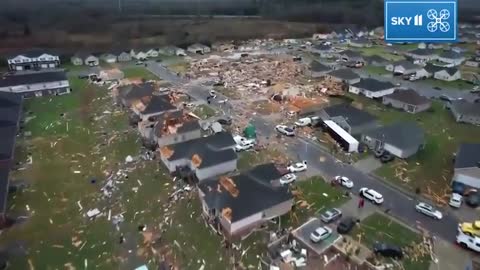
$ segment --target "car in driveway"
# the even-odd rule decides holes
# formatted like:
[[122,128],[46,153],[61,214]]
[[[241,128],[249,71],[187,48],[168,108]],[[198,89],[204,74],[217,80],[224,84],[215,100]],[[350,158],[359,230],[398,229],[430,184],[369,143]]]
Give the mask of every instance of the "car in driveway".
[[449,201],[449,205],[452,207],[456,208],[460,208],[462,204],[463,199],[462,195],[461,195],[457,193],[452,193]]
[[356,220],[352,217],[349,216],[342,219],[340,221],[337,227],[337,232],[340,234],[347,234],[352,230],[356,223]]
[[401,248],[395,245],[380,242],[376,242],[373,246],[373,252],[378,255],[385,257],[393,258],[398,259],[402,259],[403,257],[403,252]]
[[332,208],[325,211],[320,215],[320,219],[325,223],[330,223],[335,221],[342,217],[342,212],[341,210],[336,208]]
[[308,170],[307,169],[307,162],[305,161],[301,161],[303,162],[298,162],[290,165],[287,167],[288,171],[290,171],[292,173],[300,172]]
[[310,240],[315,243],[317,243],[328,238],[332,233],[332,229],[326,226],[321,226],[317,228],[310,234]]
[[354,185],[353,183],[350,179],[345,176],[335,176],[334,181],[335,183],[340,184],[340,185],[350,189],[351,187],[352,189]]
[[277,132],[286,136],[294,136],[295,134],[295,133],[294,129],[285,125],[278,125],[274,127]]
[[378,192],[372,189],[371,189],[364,187],[359,190],[359,192],[360,196],[370,201],[375,204],[379,205],[383,203],[384,201],[384,199],[382,195]]
[[248,141],[244,142],[243,142],[236,144],[235,149],[235,151],[239,152],[248,150],[254,148],[255,145],[254,142]]
[[441,212],[432,206],[428,204],[423,202],[420,202],[415,205],[415,207],[416,211],[425,215],[439,220],[442,219],[443,216]]
[[280,183],[283,185],[289,184],[295,182],[297,178],[297,176],[296,175],[292,173],[289,173],[285,175],[280,178]]

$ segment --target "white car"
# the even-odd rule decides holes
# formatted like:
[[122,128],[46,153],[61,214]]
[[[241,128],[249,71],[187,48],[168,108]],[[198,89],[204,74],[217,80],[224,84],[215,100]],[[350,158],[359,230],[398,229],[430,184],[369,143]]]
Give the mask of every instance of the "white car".
[[439,220],[442,219],[443,216],[441,212],[430,205],[426,203],[422,202],[419,202],[419,203],[415,205],[415,208],[418,212],[431,217]]
[[289,184],[294,182],[295,180],[296,182],[297,176],[295,174],[291,173],[285,175],[280,178],[280,183],[283,185]]
[[312,119],[309,117],[305,117],[307,118],[302,118],[298,119],[295,123],[296,126],[300,127],[304,127],[310,125],[312,123]]
[[255,140],[253,139],[248,139],[244,137],[239,135],[235,135],[234,137],[233,135],[233,138],[235,142],[237,145],[240,144],[244,144],[251,143],[255,144]]
[[457,193],[452,193],[451,197],[450,198],[449,204],[450,206],[455,208],[459,208],[461,207],[463,198],[462,195],[461,195]]
[[379,205],[383,203],[384,201],[384,199],[382,195],[376,191],[375,190],[364,187],[359,190],[360,196],[361,196],[370,201],[374,203]]
[[223,99],[218,101],[219,104],[223,104],[228,102],[228,98]]
[[275,130],[280,133],[287,136],[294,136],[295,134],[295,133],[294,129],[289,127],[285,125],[277,125],[276,127],[275,125]]
[[288,171],[290,171],[292,173],[300,172],[308,170],[307,169],[307,162],[305,161],[301,161],[303,162],[298,162],[291,165],[287,167]]
[[350,189],[354,187],[353,181],[352,181],[348,178],[344,176],[336,176],[335,178],[335,182],[340,184],[340,185]]
[[235,146],[235,150],[238,152],[243,151],[250,149],[254,147],[254,143],[252,142],[246,142],[238,144]]
[[310,235],[310,240],[315,243],[317,243],[328,238],[332,233],[332,229],[326,226],[321,226],[314,230]]

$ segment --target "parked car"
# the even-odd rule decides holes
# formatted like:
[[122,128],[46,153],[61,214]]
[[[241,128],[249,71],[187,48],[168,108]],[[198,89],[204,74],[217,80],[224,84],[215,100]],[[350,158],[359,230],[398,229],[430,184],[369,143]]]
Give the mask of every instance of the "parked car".
[[295,134],[295,133],[294,129],[289,127],[285,125],[277,125],[276,127],[275,125],[275,130],[281,134],[288,136],[294,136]]
[[480,220],[476,220],[476,221],[469,223],[471,222],[465,222],[460,224],[460,228],[463,233],[471,236],[475,236],[480,237]]
[[378,254],[382,256],[387,257],[398,259],[402,259],[403,257],[403,253],[400,247],[394,245],[378,242],[376,242],[373,246],[373,250],[375,254]]
[[341,210],[336,208],[332,208],[325,211],[320,215],[320,219],[324,222],[326,223],[330,223],[333,222],[342,217],[342,212]]
[[196,105],[194,103],[190,103],[184,102],[183,105],[184,107],[188,108],[192,108]]
[[301,161],[303,162],[298,162],[290,165],[290,166],[287,167],[288,171],[290,171],[292,173],[300,172],[308,170],[307,169],[307,162],[305,161]]
[[351,187],[352,189],[354,185],[353,183],[350,179],[344,176],[335,176],[334,181],[342,186],[343,186],[350,189]]
[[294,182],[295,180],[296,182],[297,177],[296,175],[292,173],[289,173],[285,175],[280,178],[280,183],[283,185],[289,184]]
[[441,212],[432,206],[428,204],[423,202],[419,202],[419,203],[415,205],[416,212],[417,211],[425,215],[439,220],[442,219],[443,216]]
[[252,149],[253,148],[255,144],[253,142],[247,141],[248,142],[243,142],[236,145],[235,147],[235,151],[240,152],[240,151],[244,151],[250,149]]
[[457,193],[452,193],[449,201],[449,205],[452,207],[456,208],[460,208],[462,203],[463,199],[462,195],[461,195]]
[[328,238],[332,233],[332,231],[329,227],[325,226],[322,226],[317,228],[310,234],[310,238],[312,242],[317,243]]
[[340,234],[347,234],[352,230],[356,223],[356,220],[352,217],[344,217],[340,222],[337,227],[337,232]]
[[310,117],[304,117],[306,118],[301,118],[296,121],[295,124],[296,126],[300,127],[304,127],[310,125],[312,122]]
[[480,193],[476,192],[469,193],[466,199],[466,204],[471,207],[474,208],[478,208],[476,207],[480,206]]
[[138,61],[134,64],[137,65],[144,65],[144,62],[142,61]]
[[372,189],[369,189],[365,187],[364,187],[359,190],[360,197],[361,196],[370,201],[373,203],[380,205],[381,204],[384,202],[384,199],[382,195],[376,191]]
[[228,98],[224,98],[226,99],[218,100],[218,102],[219,104],[223,104],[228,102]]
[[217,96],[215,91],[214,90],[210,90],[209,93],[209,97],[214,98],[214,100]]

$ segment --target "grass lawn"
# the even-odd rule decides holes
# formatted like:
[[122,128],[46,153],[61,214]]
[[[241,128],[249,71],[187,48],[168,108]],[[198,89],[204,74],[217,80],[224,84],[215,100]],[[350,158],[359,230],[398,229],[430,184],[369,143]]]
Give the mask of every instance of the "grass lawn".
[[155,80],[159,78],[157,77],[145,68],[141,66],[136,66],[138,67],[126,67],[121,70],[124,72],[125,78],[139,78],[147,80]]
[[311,216],[318,216],[318,213],[328,208],[336,207],[347,201],[349,199],[343,196],[343,190],[333,187],[325,181],[319,176],[315,176],[305,180],[299,181],[296,183],[293,189],[296,196],[296,210],[291,212],[290,216],[285,216],[282,220],[283,223],[295,227],[300,225],[307,221]]
[[[174,260],[180,269],[198,269],[205,259],[205,269],[230,269],[226,265],[228,256],[221,248],[220,238],[212,234],[200,217],[200,207],[195,191],[184,198],[170,203],[169,196],[175,189],[175,183],[158,162],[140,160],[125,165],[125,156],[139,157],[141,145],[136,129],[128,126],[127,113],[118,110],[112,106],[112,99],[104,88],[87,87],[84,81],[70,78],[75,90],[72,94],[58,97],[45,97],[28,100],[25,105],[27,111],[32,111],[35,117],[26,124],[25,130],[33,132],[31,137],[18,139],[17,161],[24,162],[26,153],[32,154],[33,163],[22,170],[12,172],[13,186],[18,178],[28,183],[28,188],[17,192],[9,198],[9,215],[14,216],[29,216],[27,220],[3,232],[0,245],[15,248],[10,259],[12,269],[85,269],[88,263],[88,269],[133,269],[145,263],[152,269],[158,268],[161,255]],[[128,177],[123,177],[111,199],[102,198],[101,188],[107,181],[107,173],[116,173],[120,168],[126,171]],[[122,212],[126,221],[121,223],[119,232],[107,217],[110,210],[112,217]],[[243,257],[243,261],[251,263],[258,262],[256,246],[252,245],[251,250]],[[87,210],[97,208],[104,214],[90,221],[85,215]],[[137,230],[142,223],[148,228],[143,234]],[[25,246],[25,254],[18,250],[18,246]],[[119,242],[121,234],[126,238],[123,244]]]
[[388,52],[384,46],[373,46],[369,48],[360,48],[358,49],[364,56],[368,56],[377,55],[382,57],[388,60],[395,61],[401,60],[404,59],[403,56],[397,55],[391,54],[393,53]]
[[285,154],[278,150],[271,147],[270,148],[259,150],[261,151],[244,151],[239,153],[238,156],[237,168],[241,171],[250,169],[258,165],[276,161],[274,160],[280,156],[284,157]]
[[453,166],[452,158],[460,143],[472,143],[477,142],[480,137],[480,128],[475,126],[464,124],[459,124],[455,122],[449,111],[445,110],[440,102],[433,102],[432,106],[433,112],[428,111],[416,114],[411,114],[386,107],[379,103],[363,97],[354,96],[355,100],[367,111],[378,117],[381,123],[386,124],[398,121],[414,121],[422,127],[426,134],[426,144],[425,148],[411,158],[406,161],[397,160],[382,167],[376,171],[378,175],[395,182],[411,190],[415,190],[419,186],[424,194],[429,193],[428,189],[439,194],[444,194],[449,187],[452,174]]
[[364,219],[358,226],[357,225],[351,234],[354,239],[361,242],[368,247],[371,248],[375,241],[383,242],[400,246],[405,251],[406,255],[402,262],[405,270],[413,270],[428,269],[430,263],[430,259],[429,255],[419,248],[418,244],[422,242],[422,236],[399,223],[380,213],[376,213]]
[[431,78],[428,78],[428,79],[421,81],[428,84],[434,87],[438,87],[442,89],[453,90],[471,90],[473,87],[473,85],[463,80],[451,81],[452,82],[447,81],[443,81]]
[[367,71],[370,74],[374,75],[378,75],[391,74],[391,72],[390,72],[385,69],[385,67],[377,66],[368,65],[363,68],[363,69]]
[[214,116],[216,115],[216,111],[210,107],[204,104],[197,106],[193,111],[193,113],[199,117],[204,120]]

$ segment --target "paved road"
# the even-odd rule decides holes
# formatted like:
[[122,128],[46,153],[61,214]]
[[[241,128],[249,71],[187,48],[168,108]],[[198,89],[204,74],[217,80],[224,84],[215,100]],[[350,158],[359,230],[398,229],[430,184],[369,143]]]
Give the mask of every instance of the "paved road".
[[[330,179],[334,176],[339,175],[343,175],[348,177],[354,181],[355,185],[354,191],[364,187],[374,188],[384,196],[385,202],[381,209],[389,209],[389,213],[407,224],[421,227],[431,232],[431,233],[448,241],[455,241],[456,229],[459,221],[452,215],[448,213],[444,213],[444,217],[442,221],[437,221],[422,215],[416,212],[414,206],[416,202],[414,198],[386,184],[382,181],[368,174],[364,173],[350,165],[340,162],[334,157],[315,143],[303,138],[288,138],[289,150],[301,159],[305,159],[312,168],[320,172],[325,179]],[[260,116],[256,115],[251,120],[255,126],[259,135],[269,137],[275,134],[274,129],[275,124]],[[200,100],[205,100],[208,95],[209,88],[201,85],[191,84],[187,84],[186,91],[194,98]],[[176,85],[182,80],[164,68],[154,67],[155,71],[150,70],[165,80],[169,80]],[[220,100],[226,98],[219,94],[217,99],[213,101],[210,105],[225,112],[234,113],[231,104],[219,104],[216,100]]]

